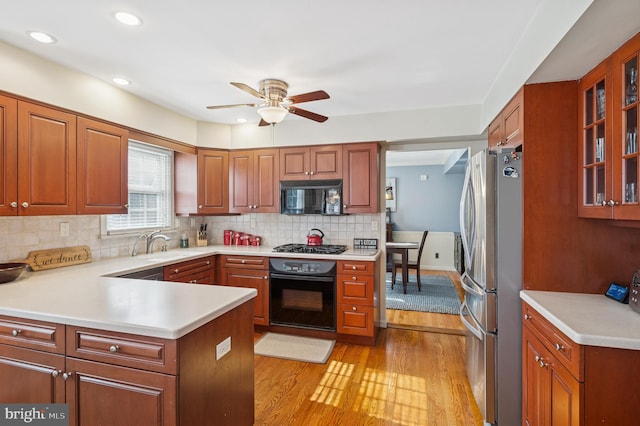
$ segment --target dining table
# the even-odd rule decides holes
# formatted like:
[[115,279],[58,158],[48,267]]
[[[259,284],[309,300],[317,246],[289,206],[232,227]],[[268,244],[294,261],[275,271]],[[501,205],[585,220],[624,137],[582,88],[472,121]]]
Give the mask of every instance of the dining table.
[[403,291],[405,295],[407,290],[408,270],[408,258],[409,250],[414,249],[419,249],[420,245],[418,242],[386,242],[385,246],[387,253],[397,253],[401,255],[402,275],[402,279]]

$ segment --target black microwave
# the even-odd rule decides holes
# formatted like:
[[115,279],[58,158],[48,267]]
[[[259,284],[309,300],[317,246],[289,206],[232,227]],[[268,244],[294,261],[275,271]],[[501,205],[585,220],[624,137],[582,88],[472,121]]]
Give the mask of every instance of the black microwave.
[[280,181],[280,195],[281,213],[291,215],[311,214],[334,215],[338,215],[342,214],[342,179],[335,180],[290,181]]

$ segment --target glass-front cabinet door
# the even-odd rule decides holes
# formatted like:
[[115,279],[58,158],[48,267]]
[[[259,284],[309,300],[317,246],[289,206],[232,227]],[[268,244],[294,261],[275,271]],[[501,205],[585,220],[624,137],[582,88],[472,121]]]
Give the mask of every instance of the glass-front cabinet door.
[[613,168],[611,132],[611,101],[610,78],[608,74],[610,61],[604,61],[584,77],[579,83],[579,156],[579,186],[580,190],[579,197],[578,213],[580,217],[602,218],[612,218],[613,205],[612,174]]
[[632,220],[640,219],[640,207],[638,193],[640,163],[639,159],[638,134],[639,105],[638,94],[638,72],[640,43],[625,45],[615,56],[616,77],[615,86],[616,95],[614,101],[616,106],[620,111],[620,119],[615,121],[614,136],[620,160],[615,167],[618,171],[614,184],[615,198],[620,200],[620,206],[616,210],[614,215],[615,219]]

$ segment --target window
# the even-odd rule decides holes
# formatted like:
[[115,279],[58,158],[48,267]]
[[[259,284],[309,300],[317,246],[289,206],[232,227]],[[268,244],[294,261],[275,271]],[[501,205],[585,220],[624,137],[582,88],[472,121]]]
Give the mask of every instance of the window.
[[116,215],[107,215],[104,221],[106,234],[112,234],[149,229],[164,229],[172,227],[173,209],[173,152],[165,149],[130,140],[128,151],[128,197],[129,203],[128,214]]

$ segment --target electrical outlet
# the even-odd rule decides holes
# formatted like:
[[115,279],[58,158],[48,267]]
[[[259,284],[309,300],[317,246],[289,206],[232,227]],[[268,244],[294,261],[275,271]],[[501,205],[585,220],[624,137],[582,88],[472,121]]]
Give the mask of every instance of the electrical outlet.
[[70,224],[67,222],[61,222],[60,225],[60,236],[63,237],[68,237],[69,235],[70,228]]
[[435,254],[435,258],[438,259],[439,259],[439,254],[437,251]]
[[420,175],[420,181],[427,181],[428,177],[427,175]]
[[378,229],[378,221],[374,220],[372,220],[371,223],[371,230],[373,231],[377,231]]
[[221,342],[220,343],[216,345],[216,360],[220,359],[231,351],[231,337],[229,336]]
[[256,220],[255,218],[251,218],[250,221],[250,227],[251,229],[255,229],[256,225]]

